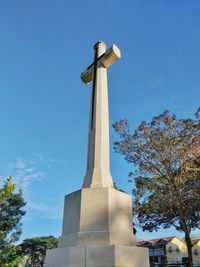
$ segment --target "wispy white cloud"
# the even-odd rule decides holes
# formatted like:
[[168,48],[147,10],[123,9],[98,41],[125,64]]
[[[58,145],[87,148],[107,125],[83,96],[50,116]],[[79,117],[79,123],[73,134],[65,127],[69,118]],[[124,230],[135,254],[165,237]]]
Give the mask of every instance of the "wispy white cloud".
[[29,162],[29,163],[34,165],[35,164],[39,163],[42,164],[46,164],[44,165],[49,166],[53,164],[54,165],[62,164],[66,164],[67,162],[68,161],[58,158],[54,158],[41,153],[34,153],[31,158]]
[[149,81],[148,82],[148,87],[150,90],[161,89],[162,89],[162,87],[166,79],[166,75],[162,74],[164,75],[158,75],[151,77]]
[[66,162],[61,159],[55,159],[41,153],[33,153],[30,158],[18,158],[14,161],[3,164],[0,165],[0,177],[2,178],[6,178],[11,175],[13,178],[16,184],[21,188],[25,189],[29,186],[31,182],[39,181],[46,176],[47,169],[54,165],[62,164],[66,164]]
[[45,171],[37,169],[36,168],[33,164],[30,163],[30,160],[26,160],[21,158],[19,158],[15,160],[17,161],[7,163],[2,166],[1,167],[2,170],[9,175],[13,176],[13,178],[16,184],[24,189],[25,188],[33,181],[38,181],[45,177],[46,173]]
[[32,187],[33,183],[38,183],[47,176],[48,172],[53,168],[58,165],[62,165],[68,162],[61,159],[55,159],[42,154],[36,153],[38,154],[33,154],[28,158],[20,157],[15,160],[0,165],[0,178],[4,180],[9,176],[13,176],[13,181],[16,183],[17,187],[23,189],[23,194],[25,197],[26,203],[26,209],[27,213],[23,220],[24,222],[29,221],[35,220],[35,215],[37,218],[54,219],[61,219],[63,211],[62,210],[62,205],[60,206],[53,204],[45,203],[42,196],[35,193],[32,189],[34,186]]
[[40,217],[51,219],[61,219],[62,217],[62,207],[60,206],[53,205],[35,202],[31,201],[27,201],[27,208],[31,210],[34,210],[40,213]]
[[40,153],[34,153],[28,158],[24,158],[18,157],[15,161],[9,162],[5,164],[0,164],[0,177],[4,179],[11,175],[13,178],[16,184],[21,188],[26,189],[31,183],[32,182],[39,181],[45,177],[49,168],[56,165],[63,164],[67,164],[67,161],[57,158],[53,158],[47,155]]

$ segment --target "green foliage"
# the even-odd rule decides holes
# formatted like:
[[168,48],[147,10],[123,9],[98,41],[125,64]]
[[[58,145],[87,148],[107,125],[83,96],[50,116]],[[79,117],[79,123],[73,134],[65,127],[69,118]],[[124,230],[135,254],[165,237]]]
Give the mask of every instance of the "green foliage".
[[191,249],[192,245],[190,237],[191,229],[200,228],[200,161],[200,123],[199,116],[200,108],[199,108],[194,119],[184,119],[178,120],[176,116],[167,111],[156,117],[154,117],[150,123],[142,122],[132,135],[130,132],[127,120],[121,120],[113,125],[114,129],[120,135],[120,140],[114,143],[114,150],[124,156],[127,162],[134,164],[134,170],[129,175],[130,180],[134,180],[135,184],[133,191],[135,200],[134,205],[135,213],[140,224],[144,230],[149,231],[157,230],[161,227],[168,228],[173,225],[177,230],[185,233],[185,237],[188,248],[189,257],[192,257]]
[[20,260],[18,253],[18,249],[14,245],[15,242],[19,240],[19,237],[22,231],[22,224],[20,223],[21,219],[25,214],[25,212],[22,208],[26,205],[22,196],[22,192],[20,189],[17,193],[15,189],[16,187],[12,181],[11,177],[5,181],[3,185],[0,189],[0,258],[1,266],[12,266],[16,261]]
[[17,265],[23,262],[23,258],[24,257],[20,256],[20,250],[17,246],[13,245],[8,245],[6,249],[8,250],[4,251],[4,263],[3,261],[0,265],[2,267],[14,267],[19,266]]
[[23,255],[28,257],[28,262],[29,264],[33,264],[44,265],[44,262],[46,254],[46,250],[49,249],[57,247],[58,239],[52,236],[48,236],[46,237],[36,237],[24,240],[19,246],[22,252],[22,256]]

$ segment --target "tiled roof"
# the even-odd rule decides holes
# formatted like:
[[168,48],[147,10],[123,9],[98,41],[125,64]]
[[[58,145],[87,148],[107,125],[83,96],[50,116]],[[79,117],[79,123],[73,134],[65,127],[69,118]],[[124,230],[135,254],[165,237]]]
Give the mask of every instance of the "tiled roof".
[[200,239],[194,239],[196,240],[192,240],[192,244],[193,246],[199,242],[200,240]]
[[155,239],[147,240],[139,240],[137,243],[138,246],[147,246],[147,247],[160,245],[164,245],[168,243],[174,238],[177,236],[172,236],[170,237],[164,237]]

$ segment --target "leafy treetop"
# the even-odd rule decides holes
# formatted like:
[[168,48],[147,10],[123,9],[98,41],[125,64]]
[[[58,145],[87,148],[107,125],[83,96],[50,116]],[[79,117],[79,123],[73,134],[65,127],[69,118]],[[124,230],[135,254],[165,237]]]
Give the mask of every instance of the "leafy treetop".
[[196,118],[179,119],[168,111],[163,112],[162,114],[153,118],[150,123],[143,121],[133,133],[130,132],[127,120],[121,120],[113,125],[114,129],[119,135],[119,140],[114,143],[114,150],[124,156],[126,161],[134,165],[133,171],[129,173],[130,181],[134,180],[135,186],[133,190],[134,199],[134,211],[140,224],[144,230],[150,231],[157,230],[161,227],[167,228],[173,225],[178,231],[184,232],[190,258],[192,257],[192,253],[191,249],[192,245],[190,237],[191,230],[200,227],[200,160],[200,107],[196,113]]

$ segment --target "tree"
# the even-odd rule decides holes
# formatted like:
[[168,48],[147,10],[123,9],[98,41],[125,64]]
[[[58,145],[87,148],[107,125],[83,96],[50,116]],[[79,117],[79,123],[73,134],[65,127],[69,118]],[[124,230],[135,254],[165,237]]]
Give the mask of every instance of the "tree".
[[22,196],[22,191],[20,190],[16,193],[16,186],[13,182],[11,177],[4,182],[2,189],[0,187],[0,258],[1,266],[12,266],[12,262],[19,260],[18,250],[14,245],[15,242],[19,240],[20,235],[22,231],[22,225],[20,221],[25,214],[25,211],[22,209],[26,204]]
[[161,226],[167,228],[174,226],[176,230],[184,232],[189,257],[192,262],[192,244],[190,236],[191,231],[196,228],[200,228],[200,160],[200,122],[199,118],[200,108],[196,111],[196,119],[182,119],[178,120],[176,116],[167,111],[158,116],[153,118],[150,123],[142,122],[132,135],[127,120],[121,120],[113,125],[114,129],[119,135],[120,139],[114,143],[114,150],[124,156],[127,162],[134,164],[134,169],[129,175],[130,180],[135,182],[135,186],[132,192],[135,198],[134,207],[136,217],[141,226],[144,231],[149,231],[158,230]]
[[11,245],[7,247],[9,248],[8,249],[6,255],[6,262],[4,261],[0,266],[3,267],[15,267],[22,263],[23,263],[23,258],[20,254],[20,249],[17,247],[19,246]]
[[22,254],[23,255],[28,257],[28,263],[31,264],[37,264],[43,266],[44,264],[46,254],[46,250],[49,249],[57,247],[58,241],[59,240],[55,237],[51,236],[48,236],[44,237],[36,237],[28,239],[26,239],[18,246],[21,248]]

